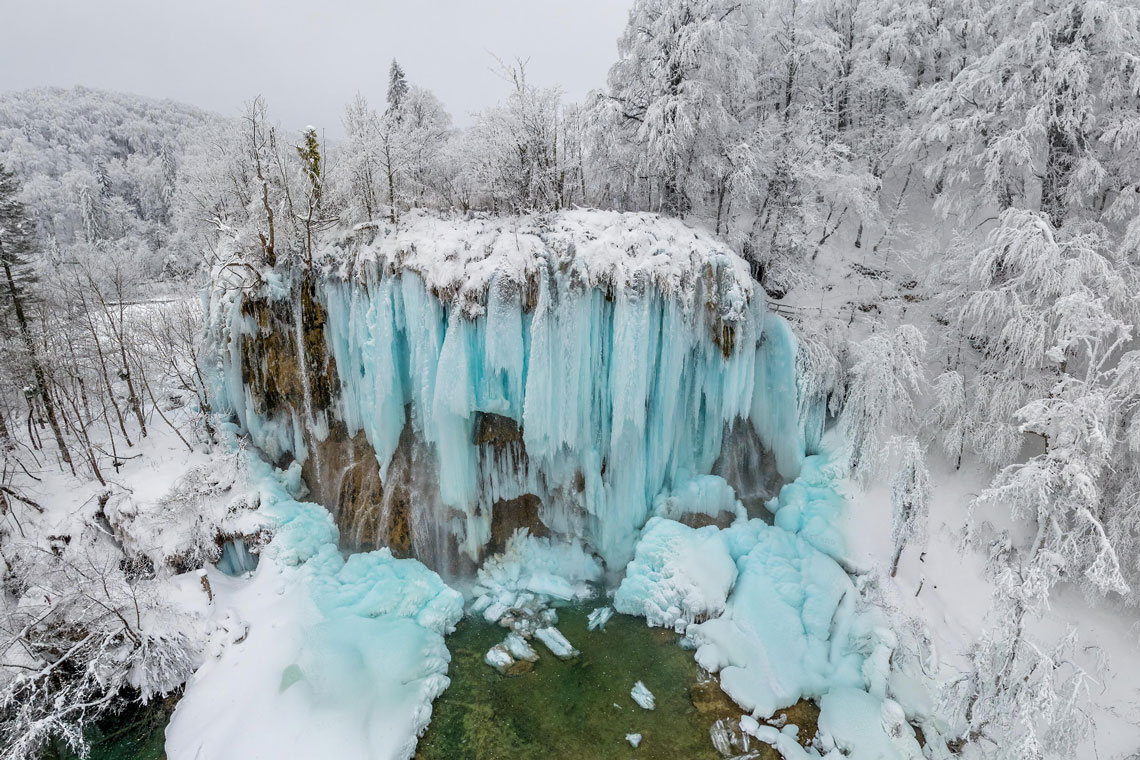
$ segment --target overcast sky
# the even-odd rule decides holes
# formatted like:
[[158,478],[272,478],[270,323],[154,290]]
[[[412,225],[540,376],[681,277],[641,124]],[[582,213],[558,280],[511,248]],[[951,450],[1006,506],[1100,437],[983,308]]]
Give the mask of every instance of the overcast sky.
[[273,116],[291,129],[311,124],[338,135],[343,107],[358,90],[376,105],[384,99],[390,59],[397,58],[411,81],[436,92],[460,126],[469,122],[469,114],[502,98],[507,86],[492,73],[492,53],[506,59],[529,58],[528,73],[536,85],[561,85],[569,98],[577,99],[604,83],[630,3],[617,0],[1,0],[4,31],[0,52],[0,92],[42,85],[70,86],[78,84],[179,100],[225,114],[237,114],[243,101],[262,93],[267,99]]

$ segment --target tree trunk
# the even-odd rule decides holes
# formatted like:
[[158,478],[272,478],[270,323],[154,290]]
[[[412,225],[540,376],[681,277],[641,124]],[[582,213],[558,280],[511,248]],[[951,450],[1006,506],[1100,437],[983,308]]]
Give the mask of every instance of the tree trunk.
[[22,299],[16,286],[9,262],[0,255],[8,289],[22,338],[29,355],[38,389],[43,401],[46,413],[62,460],[74,470],[70,454],[62,434],[53,401],[47,387],[46,374],[39,359],[24,311]]

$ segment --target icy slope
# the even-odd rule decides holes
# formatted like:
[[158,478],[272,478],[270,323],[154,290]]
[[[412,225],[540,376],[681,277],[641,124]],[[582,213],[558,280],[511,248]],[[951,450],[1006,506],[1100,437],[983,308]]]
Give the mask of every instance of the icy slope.
[[229,757],[260,758],[337,758],[341,760],[385,760],[410,757],[431,713],[431,703],[447,686],[448,652],[443,639],[462,615],[462,597],[416,560],[395,560],[387,549],[343,558],[337,549],[337,531],[328,512],[316,504],[297,500],[299,467],[279,472],[251,455],[250,473],[260,492],[260,515],[276,528],[251,579],[238,580],[213,572],[209,577],[215,594],[210,619],[215,631],[212,655],[191,679],[167,729],[167,754],[172,760]]
[[[927,700],[928,678],[916,680],[906,667],[883,611],[872,605],[840,565],[847,548],[836,528],[848,508],[842,494],[845,474],[822,454],[804,458],[800,477],[785,486],[769,506],[776,524],[740,517],[728,528],[709,526],[697,529],[657,516],[646,523],[613,601],[617,611],[644,616],[650,625],[671,627],[683,633],[701,667],[718,674],[720,688],[748,715],[740,720],[741,730],[775,747],[788,759],[847,756],[880,760],[903,760],[922,756],[908,720],[922,726],[929,741],[937,740],[941,724]],[[760,726],[756,719],[767,719],[803,698],[815,700],[821,707],[820,731],[812,748],[803,749],[774,728]],[[704,493],[703,501],[724,502],[715,492],[698,483],[679,486],[678,493]]]
[[[211,301],[214,349],[222,372],[214,395],[219,408],[231,410],[257,445],[274,459],[289,453],[301,462],[320,455],[320,443],[341,423],[348,439],[363,431],[377,458],[380,480],[387,482],[399,448],[411,445],[416,468],[430,468],[437,494],[418,493],[412,522],[446,526],[463,552],[477,560],[492,537],[496,508],[521,497],[535,497],[543,529],[585,539],[614,570],[631,558],[635,538],[661,490],[714,470],[733,422],[750,426],[785,481],[797,476],[804,453],[804,437],[797,412],[794,339],[783,320],[767,313],[742,261],[715,239],[680,222],[646,215],[576,210],[542,218],[457,220],[415,215],[398,227],[366,227],[326,248],[313,290],[320,307],[324,343],[299,360],[304,402],[269,407],[247,380],[265,369],[265,357],[251,356],[249,346],[264,338],[266,327],[242,305],[252,294],[293,308],[298,347],[310,334],[297,284],[272,280],[258,287],[216,276]],[[325,408],[311,402],[328,366],[336,377]],[[508,441],[475,442],[481,421],[490,418]],[[327,353],[328,363],[313,360],[317,350]]]

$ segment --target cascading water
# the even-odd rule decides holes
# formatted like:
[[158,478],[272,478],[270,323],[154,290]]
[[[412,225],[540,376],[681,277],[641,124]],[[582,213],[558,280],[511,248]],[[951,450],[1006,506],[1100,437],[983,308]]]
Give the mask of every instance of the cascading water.
[[[771,452],[778,475],[786,480],[796,477],[804,443],[797,412],[793,338],[782,320],[766,312],[742,262],[717,241],[676,221],[600,212],[565,212],[540,224],[483,221],[445,223],[422,215],[398,229],[364,229],[327,251],[328,271],[285,293],[293,299],[293,348],[299,352],[299,397],[268,409],[252,379],[274,370],[249,371],[251,352],[241,347],[265,334],[238,297],[228,302],[229,314],[218,314],[229,328],[219,387],[220,408],[231,408],[257,446],[272,458],[290,455],[304,464],[315,497],[336,513],[346,542],[359,547],[398,543],[407,530],[409,553],[442,570],[477,559],[517,527],[584,538],[615,569],[631,558],[635,537],[660,492],[720,465],[727,474],[745,476],[724,436],[733,446],[747,445],[746,459],[757,456],[757,444]],[[381,484],[367,504],[345,504],[341,482],[357,463],[351,457],[332,471],[318,460],[332,429],[341,426],[344,440],[363,434],[375,455]],[[310,289],[319,306],[323,347],[332,380],[328,408],[314,409],[310,363],[314,342],[302,324],[301,300],[290,292]],[[741,482],[742,492],[774,493],[762,484]]]
[[[804,698],[817,699],[830,747],[870,746],[878,758],[916,757],[921,751],[893,692],[896,640],[843,570],[841,473],[821,454],[822,400],[800,397],[795,371],[796,343],[785,321],[767,313],[743,262],[713,239],[673,219],[577,210],[537,219],[439,219],[412,213],[399,228],[367,225],[325,249],[313,273],[236,281],[232,269],[217,273],[209,302],[214,406],[231,412],[239,426],[218,426],[235,446],[242,431],[274,466],[254,456],[249,468],[271,536],[249,581],[214,580],[258,620],[247,632],[227,616],[221,628],[236,639],[194,677],[167,732],[180,760],[221,754],[409,758],[450,680],[445,639],[465,612],[465,599],[440,578],[462,580],[472,597],[467,613],[545,642],[542,658],[576,656],[554,624],[553,600],[581,600],[608,583],[614,609],[681,632],[733,713],[755,713],[732,724],[789,757],[802,756],[795,734],[755,720]],[[241,694],[243,711],[217,697]]]

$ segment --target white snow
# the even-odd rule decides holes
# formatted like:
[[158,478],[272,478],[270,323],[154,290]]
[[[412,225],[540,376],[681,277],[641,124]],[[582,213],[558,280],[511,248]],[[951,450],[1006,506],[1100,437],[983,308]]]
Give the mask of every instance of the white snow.
[[643,736],[639,733],[630,733],[625,736],[626,740],[632,747],[636,749],[640,744]]

